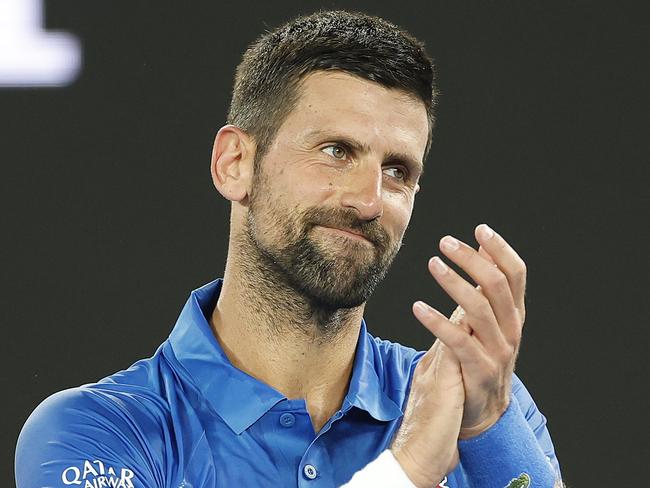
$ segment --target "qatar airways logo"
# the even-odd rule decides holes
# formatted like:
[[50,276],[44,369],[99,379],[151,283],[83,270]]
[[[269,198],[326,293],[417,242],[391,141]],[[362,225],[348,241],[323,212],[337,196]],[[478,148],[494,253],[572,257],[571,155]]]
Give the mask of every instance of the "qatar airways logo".
[[78,75],[81,65],[81,48],[78,39],[65,32],[47,32],[42,28],[44,8],[43,0],[0,0],[0,86],[62,86],[71,83]]
[[67,467],[62,473],[61,478],[65,485],[75,485],[84,488],[135,488],[132,480],[135,475],[131,469],[123,468],[116,470],[113,467],[106,465],[101,461],[97,460],[92,461],[84,460],[82,467],[74,466]]

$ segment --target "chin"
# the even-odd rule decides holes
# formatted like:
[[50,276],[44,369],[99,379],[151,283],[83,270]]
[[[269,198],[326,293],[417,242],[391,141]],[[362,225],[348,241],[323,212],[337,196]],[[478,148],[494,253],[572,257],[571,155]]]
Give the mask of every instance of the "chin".
[[385,273],[376,274],[372,273],[362,279],[345,280],[341,273],[336,273],[324,281],[319,283],[312,280],[304,280],[300,292],[316,305],[328,309],[346,309],[358,307],[362,305],[368,300],[383,277]]

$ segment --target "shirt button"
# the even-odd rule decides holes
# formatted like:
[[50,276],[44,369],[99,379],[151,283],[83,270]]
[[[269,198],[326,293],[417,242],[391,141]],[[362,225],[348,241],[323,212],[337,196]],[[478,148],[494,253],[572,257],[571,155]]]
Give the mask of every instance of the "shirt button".
[[295,422],[295,417],[293,414],[289,413],[283,413],[280,417],[280,423],[283,427],[287,427],[288,428],[293,426]]
[[311,480],[315,479],[317,476],[317,472],[316,468],[312,465],[308,464],[304,466],[303,471],[305,477]]

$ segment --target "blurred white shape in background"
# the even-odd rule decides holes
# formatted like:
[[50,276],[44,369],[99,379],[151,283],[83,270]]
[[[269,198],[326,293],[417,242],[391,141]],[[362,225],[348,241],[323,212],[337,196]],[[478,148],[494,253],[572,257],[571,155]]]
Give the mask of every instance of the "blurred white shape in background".
[[42,0],[0,0],[0,86],[64,86],[74,81],[80,71],[81,63],[81,49],[79,41],[69,34],[62,32],[47,32],[42,29],[43,5]]

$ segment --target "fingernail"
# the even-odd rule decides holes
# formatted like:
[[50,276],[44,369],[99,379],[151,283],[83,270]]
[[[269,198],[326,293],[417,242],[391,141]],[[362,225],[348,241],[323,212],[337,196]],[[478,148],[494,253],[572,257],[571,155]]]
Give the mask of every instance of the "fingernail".
[[482,238],[482,239],[486,240],[491,239],[494,235],[494,231],[486,224],[481,224],[479,227],[479,233]]
[[432,267],[435,274],[440,276],[446,274],[448,270],[448,267],[439,257],[435,256],[437,257],[433,257],[430,261]]
[[441,240],[441,245],[442,249],[448,252],[451,252],[456,250],[459,248],[459,244],[458,240],[450,236],[446,236]]
[[421,301],[417,301],[415,304],[415,307],[417,311],[423,314],[425,314],[429,312],[429,308],[425,303]]

